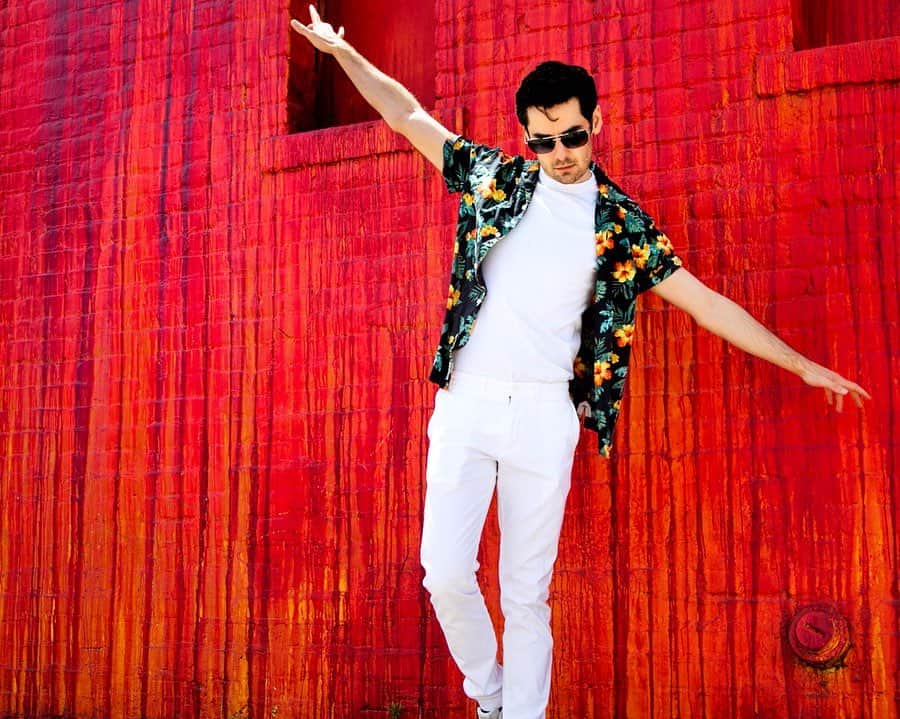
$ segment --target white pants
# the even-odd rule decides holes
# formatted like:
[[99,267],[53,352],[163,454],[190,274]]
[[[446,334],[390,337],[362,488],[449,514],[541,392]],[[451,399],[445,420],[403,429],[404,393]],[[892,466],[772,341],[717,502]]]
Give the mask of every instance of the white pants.
[[[463,691],[487,710],[503,706],[505,719],[543,719],[549,696],[552,648],[548,597],[580,424],[565,383],[509,383],[456,373],[448,389],[437,391],[434,412],[428,426],[429,445],[421,557],[428,591],[451,654],[464,677]],[[504,667],[497,663],[497,639],[476,578],[478,546],[495,485],[497,490],[500,535],[499,575],[504,622],[503,643]]]

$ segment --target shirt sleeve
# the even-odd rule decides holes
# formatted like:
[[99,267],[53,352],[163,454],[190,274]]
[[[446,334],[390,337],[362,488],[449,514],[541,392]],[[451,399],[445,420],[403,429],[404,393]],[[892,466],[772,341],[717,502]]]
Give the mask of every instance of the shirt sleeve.
[[630,236],[632,259],[635,274],[634,281],[637,294],[650,289],[661,282],[681,267],[682,261],[676,254],[669,238],[655,226],[654,221],[635,204],[629,211],[630,216],[626,222]]
[[499,153],[499,149],[476,144],[460,135],[455,138],[449,138],[444,142],[443,151],[443,177],[449,192],[454,193],[464,191],[468,184],[468,179],[471,171],[476,165],[485,161],[493,154]]

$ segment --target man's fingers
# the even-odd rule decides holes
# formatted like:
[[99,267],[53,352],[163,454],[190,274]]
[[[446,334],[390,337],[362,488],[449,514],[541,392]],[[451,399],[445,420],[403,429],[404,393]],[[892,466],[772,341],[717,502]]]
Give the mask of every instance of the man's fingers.
[[832,371],[822,367],[818,367],[818,371],[804,378],[807,383],[822,388],[825,392],[826,402],[838,412],[842,412],[844,396],[849,394],[855,404],[861,408],[863,398],[871,400],[871,395],[859,385]]
[[836,412],[842,413],[844,395],[849,391],[839,382],[831,382],[831,392],[833,396],[833,405]]
[[296,31],[305,36],[307,32],[307,28],[297,19],[292,19],[290,22],[291,27]]
[[337,33],[339,38],[343,38],[344,36],[344,28],[342,25],[339,29],[338,33]]
[[313,4],[310,4],[309,7],[310,15],[311,19],[314,24],[322,21]]
[[862,406],[861,401],[863,397],[872,400],[871,395],[859,385],[851,381],[845,379],[841,377],[838,383],[835,383],[833,390],[839,395],[843,395],[850,394],[858,406]]

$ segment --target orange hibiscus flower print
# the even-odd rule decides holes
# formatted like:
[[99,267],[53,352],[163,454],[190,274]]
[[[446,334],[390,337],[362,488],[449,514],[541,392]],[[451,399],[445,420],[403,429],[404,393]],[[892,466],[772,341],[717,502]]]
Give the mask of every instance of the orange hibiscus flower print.
[[643,246],[633,244],[631,248],[634,261],[637,267],[643,269],[650,257],[650,248],[645,245]]
[[580,356],[576,356],[574,364],[574,373],[578,378],[584,377],[586,372],[587,368],[583,360]]
[[634,324],[627,324],[617,329],[616,328],[614,335],[619,347],[623,347],[631,345],[634,333]]
[[489,198],[499,202],[506,198],[506,192],[502,189],[498,189],[496,185],[496,179],[492,178],[489,182],[484,183],[477,188],[478,193],[485,199]]
[[604,255],[607,249],[612,249],[615,244],[612,237],[613,233],[609,230],[605,230],[595,233],[596,253],[598,257]]
[[459,303],[460,297],[460,289],[455,288],[451,285],[449,288],[449,292],[447,302],[447,309],[450,309]]
[[594,384],[598,387],[602,385],[604,381],[611,379],[612,375],[610,362],[604,361],[597,361],[594,365]]
[[670,255],[673,253],[674,249],[672,244],[668,237],[664,233],[660,233],[656,239],[656,246],[666,255]]
[[616,262],[613,272],[613,277],[617,280],[622,283],[630,281],[634,278],[636,271],[634,265],[631,261],[627,261],[624,263]]

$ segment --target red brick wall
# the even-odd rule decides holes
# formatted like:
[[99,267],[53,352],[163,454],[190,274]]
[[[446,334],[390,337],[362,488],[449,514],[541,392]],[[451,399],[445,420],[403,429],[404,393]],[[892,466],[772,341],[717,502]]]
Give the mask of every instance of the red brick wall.
[[[376,717],[396,702],[408,716],[462,718],[470,711],[423,591],[417,557],[424,462],[424,431],[434,390],[425,379],[440,325],[455,211],[435,172],[380,123],[286,137],[287,3],[35,1],[0,8],[0,708],[0,716]],[[441,0],[435,7],[435,111],[449,127],[521,152],[512,104],[516,83],[536,60],[553,57],[587,65],[598,78],[606,125],[596,149],[601,163],[665,228],[693,273],[738,301],[806,354],[860,380],[876,397],[864,412],[827,413],[822,397],[794,377],[726,347],[653,297],[644,298],[625,412],[611,464],[594,457],[592,436],[582,438],[552,595],[556,653],[553,717],[890,717],[898,714],[900,636],[898,436],[898,292],[896,114],[900,57],[898,38],[794,53],[790,2],[462,3]],[[843,667],[820,672],[797,663],[784,637],[798,607],[832,601],[851,623],[853,645]],[[496,532],[491,519],[483,554],[490,606],[496,613]],[[344,20],[348,34],[378,32]]]

